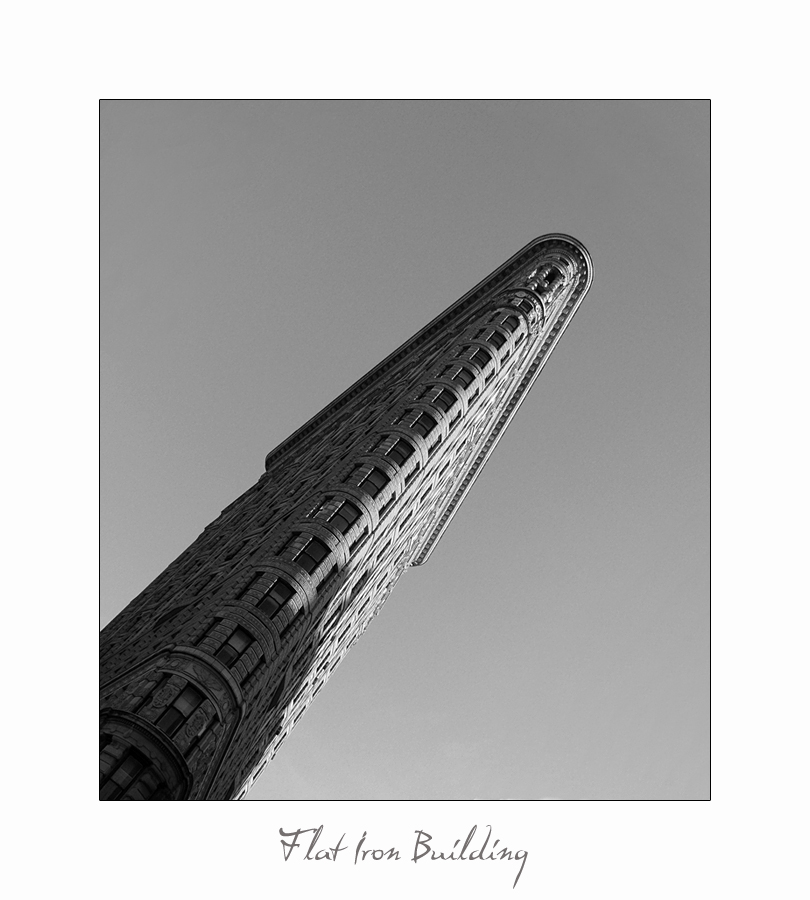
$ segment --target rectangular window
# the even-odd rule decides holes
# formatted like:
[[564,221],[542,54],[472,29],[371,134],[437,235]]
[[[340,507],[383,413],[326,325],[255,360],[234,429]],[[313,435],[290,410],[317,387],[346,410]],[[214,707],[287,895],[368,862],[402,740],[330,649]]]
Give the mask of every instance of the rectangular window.
[[182,725],[199,706],[204,701],[204,695],[191,685],[187,685],[158,719],[156,725],[170,737],[177,733]]
[[406,486],[410,484],[420,471],[420,465],[418,465],[408,473],[405,478],[405,484]]
[[433,401],[434,405],[446,412],[457,402],[457,398],[451,391],[444,389]]
[[424,438],[436,427],[437,422],[427,413],[422,412],[410,428]]
[[475,362],[479,364],[480,366],[485,367],[492,359],[491,355],[483,348],[478,348],[471,358]]
[[344,535],[354,523],[360,518],[361,514],[359,509],[355,505],[348,501],[344,501],[341,505],[332,515],[327,521],[336,528]]
[[499,349],[506,343],[506,339],[503,335],[496,331],[494,331],[489,340],[495,347]]
[[516,330],[519,326],[519,321],[517,317],[512,315],[508,315],[501,324],[507,328],[511,331]]
[[257,605],[260,610],[270,617],[274,616],[278,611],[295,593],[294,589],[284,580],[279,578],[267,592]]
[[466,388],[473,382],[475,377],[471,371],[463,367],[462,367],[457,374],[451,379]]
[[407,441],[403,439],[399,439],[390,450],[386,453],[386,457],[391,459],[400,466],[414,453],[414,447]]
[[386,474],[377,468],[373,468],[371,471],[361,482],[359,486],[373,498],[377,496],[384,487],[388,484],[390,480]]
[[312,537],[302,550],[301,550],[293,557],[293,561],[299,564],[306,570],[308,574],[312,574],[320,564],[329,554],[329,548],[321,541],[318,538]]
[[215,654],[216,658],[229,668],[233,666],[242,656],[248,648],[253,642],[253,638],[246,630],[241,627],[237,627],[230,637],[219,649]]

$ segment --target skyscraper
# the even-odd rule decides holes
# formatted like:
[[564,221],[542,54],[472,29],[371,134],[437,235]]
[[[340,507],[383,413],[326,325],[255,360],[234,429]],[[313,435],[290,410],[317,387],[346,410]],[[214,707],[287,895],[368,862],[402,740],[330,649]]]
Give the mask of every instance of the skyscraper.
[[260,480],[226,508],[181,555],[101,632],[101,799],[239,799],[244,796],[339,663],[379,610],[406,567],[425,563],[589,288],[593,271],[587,250],[571,237],[553,234],[535,239],[268,454]]

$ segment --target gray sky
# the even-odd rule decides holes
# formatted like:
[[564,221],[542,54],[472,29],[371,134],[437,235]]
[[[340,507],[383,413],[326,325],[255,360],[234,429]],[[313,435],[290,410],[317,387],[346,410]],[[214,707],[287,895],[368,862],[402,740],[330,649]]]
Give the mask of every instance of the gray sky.
[[536,235],[562,231],[582,240],[594,259],[593,288],[427,564],[404,574],[387,604],[314,702],[250,795],[250,799],[704,798],[708,792],[708,102],[233,102],[102,103],[102,622],[116,614],[262,473],[264,455],[329,401]]

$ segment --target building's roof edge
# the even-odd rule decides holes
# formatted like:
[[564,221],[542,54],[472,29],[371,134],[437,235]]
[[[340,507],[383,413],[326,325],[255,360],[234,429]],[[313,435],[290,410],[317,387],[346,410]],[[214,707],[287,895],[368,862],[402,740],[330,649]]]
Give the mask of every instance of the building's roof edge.
[[548,242],[567,242],[574,246],[585,258],[587,266],[587,283],[583,295],[592,281],[592,263],[590,255],[582,243],[566,234],[558,233],[549,233],[534,239],[483,279],[465,294],[397,348],[369,371],[267,454],[265,461],[266,469],[294,447],[298,440],[313,430],[319,422],[373,382],[375,378],[392,365],[406,352],[420,343],[422,339],[435,332],[444,321],[477,298],[478,294],[491,287],[491,283],[523,265],[538,247]]

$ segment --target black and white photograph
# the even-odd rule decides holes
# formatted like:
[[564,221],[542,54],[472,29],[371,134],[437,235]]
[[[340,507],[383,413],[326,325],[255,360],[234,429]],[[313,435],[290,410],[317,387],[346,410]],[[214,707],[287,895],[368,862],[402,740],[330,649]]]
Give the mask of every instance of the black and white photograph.
[[[392,801],[709,801],[709,161],[709,100],[109,100],[100,103],[101,493],[101,800]],[[416,852],[481,850],[488,822],[418,843]],[[291,862],[308,847],[314,832],[285,839]],[[498,852],[517,840],[490,826]],[[341,836],[325,829],[313,857]],[[511,890],[519,856],[500,880]],[[312,821],[285,824],[291,835]]]
[[[14,897],[249,898],[632,900],[791,900],[809,894],[802,812],[806,804],[807,308],[800,267],[806,229],[805,49],[798,6],[757,17],[723,4],[643,5],[178,3],[11,5],[5,17],[4,261],[6,713],[7,893]],[[100,719],[99,797],[89,741]],[[167,807],[109,805],[130,800],[182,801]]]

